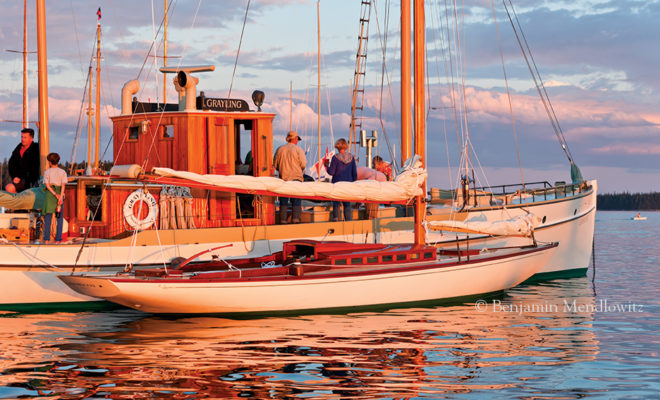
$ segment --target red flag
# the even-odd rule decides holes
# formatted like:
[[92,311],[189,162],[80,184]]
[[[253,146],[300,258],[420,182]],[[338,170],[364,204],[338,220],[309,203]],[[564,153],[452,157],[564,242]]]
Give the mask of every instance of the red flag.
[[99,21],[101,20],[101,8],[99,7],[97,11],[98,22]]

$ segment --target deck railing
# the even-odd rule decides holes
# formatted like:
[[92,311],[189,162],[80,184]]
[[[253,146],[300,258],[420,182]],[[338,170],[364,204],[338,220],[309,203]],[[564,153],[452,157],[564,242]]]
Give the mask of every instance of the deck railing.
[[476,206],[481,205],[507,205],[550,200],[560,198],[571,197],[589,190],[590,186],[584,184],[567,184],[564,182],[557,182],[553,185],[546,181],[539,181],[522,184],[518,183],[516,184],[496,185],[471,188],[469,192],[469,199],[468,204]]

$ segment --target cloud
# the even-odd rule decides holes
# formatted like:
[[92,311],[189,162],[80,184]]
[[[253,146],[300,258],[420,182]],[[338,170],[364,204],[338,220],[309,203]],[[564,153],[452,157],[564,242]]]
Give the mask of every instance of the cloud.
[[8,137],[17,138],[20,136],[19,131],[20,133],[20,129],[18,129],[16,130],[11,131],[5,130],[0,130],[0,137]]
[[619,154],[634,155],[660,155],[660,144],[613,144],[611,145],[603,146],[594,148],[593,152],[604,154]]

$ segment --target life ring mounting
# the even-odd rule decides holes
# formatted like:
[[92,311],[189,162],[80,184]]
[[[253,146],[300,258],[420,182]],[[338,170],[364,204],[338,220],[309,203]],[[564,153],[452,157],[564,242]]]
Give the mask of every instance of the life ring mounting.
[[[123,206],[123,216],[129,226],[136,230],[144,230],[149,228],[156,222],[158,215],[158,205],[153,195],[140,189],[138,189],[131,193],[126,199]],[[140,209],[140,202],[146,205],[148,210],[146,217],[141,218],[135,214],[136,208],[138,212]]]

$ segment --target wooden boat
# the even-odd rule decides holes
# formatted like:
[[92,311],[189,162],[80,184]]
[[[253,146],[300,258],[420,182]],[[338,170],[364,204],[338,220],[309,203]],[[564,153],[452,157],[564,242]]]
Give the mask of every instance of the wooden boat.
[[446,300],[477,296],[503,290],[516,285],[533,275],[545,264],[557,247],[557,243],[519,248],[468,250],[439,250],[433,246],[362,244],[329,241],[298,240],[285,243],[282,251],[263,257],[192,263],[194,256],[175,267],[144,270],[108,276],[60,275],[60,279],[73,289],[85,295],[104,299],[129,307],[151,313],[182,314],[225,314],[291,312],[304,312],[357,307],[403,305],[417,302]]
[[[151,177],[124,170],[125,174],[114,173],[75,177],[67,186],[64,214],[68,222],[68,240],[62,244],[42,244],[37,241],[34,216],[23,225],[24,214],[8,214],[0,218],[0,228],[11,227],[16,236],[0,238],[0,309],[30,308],[41,309],[47,305],[66,307],[95,299],[71,290],[56,278],[56,273],[114,274],[128,267],[145,268],[166,264],[179,257],[187,257],[209,248],[231,244],[225,254],[227,258],[260,257],[282,249],[285,242],[296,239],[337,240],[359,243],[410,243],[414,241],[413,218],[393,215],[391,207],[374,221],[359,217],[347,222],[331,222],[318,217],[323,214],[314,210],[303,214],[304,223],[300,225],[280,225],[277,220],[277,198],[275,194],[217,190],[208,186]],[[269,177],[272,173],[274,114],[251,110],[247,102],[239,99],[217,99],[196,91],[198,80],[189,75],[213,68],[182,68],[163,71],[178,73],[175,85],[180,96],[179,103],[160,104],[140,101],[135,97],[139,87],[135,81],[127,82],[122,92],[122,114],[113,117],[113,159],[119,164],[140,164],[143,171],[150,171],[152,167],[165,167],[198,174],[235,175],[246,165],[250,178]],[[576,187],[560,196],[518,206],[488,206],[452,215],[459,219],[478,218],[493,221],[523,213],[525,208],[547,220],[537,229],[538,241],[560,242],[559,248],[541,271],[586,270],[589,261],[595,205],[595,182],[592,186]],[[502,247],[525,245],[527,240],[513,237],[472,236],[473,245]],[[429,241],[454,246],[455,236],[431,234]],[[240,164],[248,148],[252,154],[252,165]],[[41,112],[40,118],[47,138],[47,112]],[[448,215],[429,215],[428,219],[447,219]],[[203,254],[200,261],[210,260],[210,254]],[[47,71],[44,58],[39,70]],[[46,104],[47,95],[42,95],[40,103]],[[420,219],[426,213],[422,210],[417,213]]]
[[[442,250],[427,245],[422,223],[426,214],[424,190],[414,196],[414,244],[376,244],[298,240],[283,243],[283,250],[261,257],[211,261],[194,264],[193,260],[202,254],[189,258],[179,265],[110,276],[63,275],[58,277],[75,291],[148,312],[174,314],[305,312],[331,309],[405,304],[426,301],[446,300],[500,291],[516,285],[530,277],[545,265],[558,243],[511,248],[470,250],[464,249]],[[414,133],[414,156],[407,166],[424,165],[424,161],[419,155],[425,154],[426,130],[423,107],[424,87],[418,84],[415,88],[415,103],[416,129]],[[423,82],[424,68],[423,31],[418,31],[415,41],[415,74],[418,82]],[[423,2],[415,2],[416,16],[423,15]],[[229,186],[234,179],[221,179],[219,185]],[[402,155],[409,158],[413,149],[411,145]],[[425,173],[416,181],[424,185]],[[411,56],[402,52],[402,58]],[[412,137],[406,137],[412,145]]]

